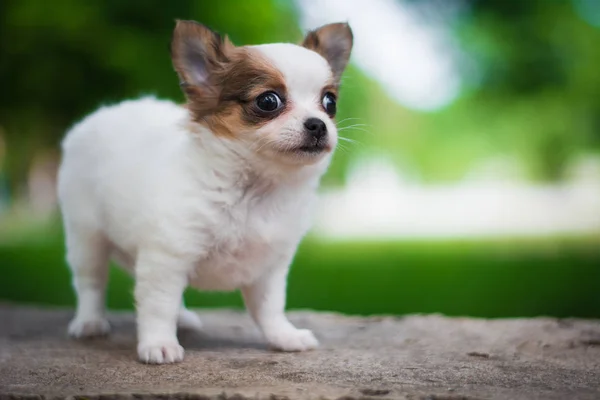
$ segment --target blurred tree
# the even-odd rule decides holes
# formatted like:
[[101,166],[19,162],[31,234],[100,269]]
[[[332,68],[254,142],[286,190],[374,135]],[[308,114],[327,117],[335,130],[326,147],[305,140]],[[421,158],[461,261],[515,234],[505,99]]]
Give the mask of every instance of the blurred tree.
[[[462,21],[458,31],[464,48],[475,58],[480,72],[477,82],[470,82],[476,90],[471,101],[498,110],[497,116],[511,120],[512,127],[502,133],[511,136],[507,142],[513,144],[531,164],[531,171],[536,178],[555,180],[562,177],[569,161],[578,150],[600,149],[600,75],[597,71],[600,64],[600,30],[585,21],[577,11],[578,0],[468,0],[469,12]],[[589,1],[588,11],[600,15],[600,3],[595,1],[595,9]],[[496,120],[492,117],[488,125],[499,126]]]
[[592,0],[397,0],[411,5],[424,23],[449,23],[464,57],[456,57],[463,76],[463,93],[454,104],[425,118],[410,117],[419,127],[418,140],[413,140],[417,132],[410,132],[411,139],[396,138],[397,146],[408,149],[407,154],[412,164],[416,166],[424,179],[459,179],[476,163],[492,156],[515,155],[531,178],[542,180],[560,180],[574,158],[584,152],[598,153],[600,149],[600,76],[597,72],[600,56],[600,2]]
[[219,31],[227,33],[236,44],[251,44],[269,41],[300,40],[301,36],[295,17],[295,11],[289,2],[274,0],[251,2],[242,0],[198,1],[191,0],[163,1],[132,0],[124,1],[117,0],[93,1],[63,0],[55,2],[28,0],[5,0],[0,2],[0,46],[2,57],[0,65],[0,125],[5,135],[7,152],[5,164],[11,191],[15,193],[23,183],[36,148],[48,147],[55,148],[67,127],[102,103],[108,103],[143,94],[150,94],[183,101],[171,64],[168,48],[175,19],[192,19],[200,21]]

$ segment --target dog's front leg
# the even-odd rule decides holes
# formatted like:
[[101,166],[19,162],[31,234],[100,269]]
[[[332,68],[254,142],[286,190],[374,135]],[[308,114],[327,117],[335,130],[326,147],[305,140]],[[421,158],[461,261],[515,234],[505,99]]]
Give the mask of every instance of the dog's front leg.
[[261,330],[271,347],[284,351],[302,351],[312,349],[318,346],[318,342],[311,331],[306,329],[298,329],[289,322],[284,313],[286,293],[286,285],[288,270],[288,266],[286,265],[269,271],[255,283],[242,288],[245,304],[250,314]]
[[183,348],[179,343],[176,335],[178,314],[182,305],[182,295],[187,283],[188,273],[191,263],[185,260],[157,251],[141,251],[136,264],[136,270],[135,297],[137,313],[138,347],[138,355],[141,362],[158,364],[178,362],[183,360],[184,352]]

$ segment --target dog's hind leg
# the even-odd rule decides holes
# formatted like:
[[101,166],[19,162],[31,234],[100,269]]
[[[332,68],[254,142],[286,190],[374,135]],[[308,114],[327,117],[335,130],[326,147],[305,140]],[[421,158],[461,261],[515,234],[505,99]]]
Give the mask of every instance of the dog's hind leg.
[[191,330],[200,330],[202,327],[202,323],[200,318],[197,313],[187,308],[186,307],[183,300],[179,310],[177,322],[178,329]]
[[107,242],[101,233],[66,225],[67,261],[72,271],[72,278],[77,300],[77,305],[75,317],[70,323],[68,331],[71,336],[79,338],[106,335],[110,329],[109,324],[105,317],[105,295],[108,276],[108,249]]

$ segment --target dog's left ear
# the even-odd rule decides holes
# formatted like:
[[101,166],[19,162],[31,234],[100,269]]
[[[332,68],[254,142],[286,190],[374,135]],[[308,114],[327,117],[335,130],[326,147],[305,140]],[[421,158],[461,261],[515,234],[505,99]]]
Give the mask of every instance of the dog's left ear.
[[350,26],[346,23],[333,23],[321,27],[308,33],[303,41],[302,46],[319,54],[328,61],[333,72],[335,81],[339,82],[341,76],[349,60],[353,44],[353,35]]

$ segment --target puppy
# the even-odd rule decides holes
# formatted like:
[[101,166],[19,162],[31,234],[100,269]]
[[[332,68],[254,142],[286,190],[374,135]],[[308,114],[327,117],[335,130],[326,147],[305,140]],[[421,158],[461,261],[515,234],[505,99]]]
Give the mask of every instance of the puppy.
[[69,334],[77,338],[108,334],[109,326],[104,313],[109,260],[114,260],[134,275],[139,359],[146,363],[170,363],[182,361],[185,353],[176,336],[177,326],[200,327],[198,316],[185,308],[181,297],[187,285],[203,290],[241,290],[248,311],[271,347],[284,351],[304,351],[319,345],[311,331],[293,327],[284,314],[288,268],[298,245],[309,228],[319,180],[327,168],[338,139],[334,121],[339,81],[349,59],[353,41],[351,29],[346,23],[329,24],[308,33],[302,44],[272,44],[238,47],[205,26],[191,21],[177,21],[171,45],[171,57],[187,100],[185,107],[151,98],[123,102],[94,112],[70,130],[62,143],[63,157],[59,172],[59,198],[66,235],[67,261],[71,268],[78,301],[75,316],[69,326]]

